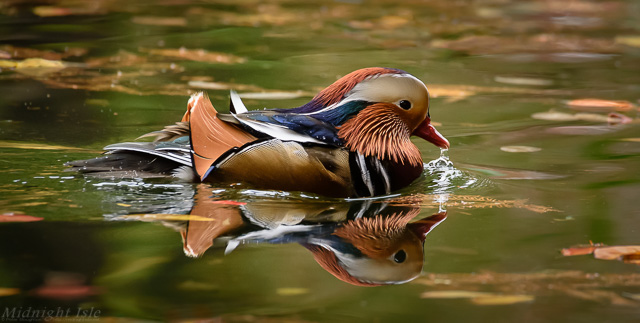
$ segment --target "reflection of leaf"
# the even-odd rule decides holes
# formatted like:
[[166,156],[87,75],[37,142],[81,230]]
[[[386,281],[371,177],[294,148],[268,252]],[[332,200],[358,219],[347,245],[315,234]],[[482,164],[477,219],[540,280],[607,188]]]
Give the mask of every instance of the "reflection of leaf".
[[16,288],[0,288],[0,297],[4,296],[8,296],[15,295],[19,293],[20,293],[20,289]]
[[45,218],[39,217],[38,217],[22,214],[4,213],[6,214],[0,214],[0,222],[34,222],[43,220]]
[[516,153],[531,152],[537,152],[541,150],[541,148],[528,146],[503,146],[499,149],[506,152]]
[[176,214],[130,214],[128,215],[123,215],[119,217],[125,219],[130,218],[142,221],[206,221],[211,222],[216,220],[211,218],[196,215]]
[[203,49],[187,49],[182,47],[178,49],[158,49],[140,48],[140,52],[145,52],[154,55],[170,57],[202,62],[225,64],[233,64],[244,63],[247,59],[230,54],[214,52],[210,52]]

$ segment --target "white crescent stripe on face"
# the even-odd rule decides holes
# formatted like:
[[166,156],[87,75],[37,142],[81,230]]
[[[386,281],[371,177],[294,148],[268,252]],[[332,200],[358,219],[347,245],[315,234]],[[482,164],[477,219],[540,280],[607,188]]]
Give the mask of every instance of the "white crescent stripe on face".
[[[422,81],[410,74],[402,74],[389,73],[385,74],[380,74],[371,76],[360,82],[344,96],[343,100],[328,106],[320,110],[304,114],[306,115],[312,115],[328,111],[352,101],[386,102],[395,103],[400,100],[408,98],[402,95],[402,90],[404,90],[408,87],[401,87],[395,90],[388,87],[381,87],[374,83],[377,79],[394,78],[407,79],[413,81],[406,84],[417,83],[428,95],[428,90],[426,86]],[[390,99],[394,96],[398,98]]]

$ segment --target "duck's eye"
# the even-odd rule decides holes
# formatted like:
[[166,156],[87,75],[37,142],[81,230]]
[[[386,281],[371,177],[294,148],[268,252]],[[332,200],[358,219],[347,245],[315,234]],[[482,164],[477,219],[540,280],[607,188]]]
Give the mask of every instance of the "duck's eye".
[[399,106],[403,109],[407,110],[411,108],[412,106],[411,102],[407,100],[402,100],[399,102]]
[[405,261],[407,256],[405,251],[404,250],[400,250],[393,256],[393,260],[397,263],[401,263]]

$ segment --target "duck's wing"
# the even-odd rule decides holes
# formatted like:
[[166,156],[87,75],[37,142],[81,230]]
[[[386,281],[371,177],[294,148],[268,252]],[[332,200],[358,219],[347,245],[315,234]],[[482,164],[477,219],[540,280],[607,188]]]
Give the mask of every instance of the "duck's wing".
[[308,115],[270,110],[256,111],[248,111],[235,91],[231,91],[231,95],[230,114],[219,114],[219,118],[229,123],[237,124],[259,136],[265,136],[288,141],[294,141],[306,143],[325,144],[339,146],[343,144],[337,133],[337,129],[331,124]]
[[256,188],[272,189],[288,191],[302,191],[337,197],[347,197],[353,195],[349,165],[348,151],[342,148],[335,148],[324,145],[304,144],[293,141],[285,141],[277,139],[263,139],[229,151],[213,164],[205,175],[206,181],[235,182],[241,182],[246,183]]
[[192,163],[191,160],[191,150],[188,137],[183,137],[170,142],[128,142],[115,144],[105,147],[106,153],[102,156],[96,158],[85,160],[79,160],[68,162],[64,165],[70,166],[69,171],[77,171],[83,173],[87,173],[98,176],[129,178],[137,177],[143,178],[173,175],[181,166],[190,167]]

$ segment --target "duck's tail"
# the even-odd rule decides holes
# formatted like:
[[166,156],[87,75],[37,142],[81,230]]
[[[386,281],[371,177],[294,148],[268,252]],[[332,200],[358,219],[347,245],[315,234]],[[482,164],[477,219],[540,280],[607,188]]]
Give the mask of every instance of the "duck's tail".
[[191,141],[193,166],[201,181],[207,176],[213,163],[226,152],[236,147],[240,147],[245,144],[256,140],[257,138],[237,127],[236,126],[223,121],[217,117],[217,112],[210,101],[207,95],[203,92],[198,92],[189,99],[187,111],[183,117],[181,122],[189,122],[190,128],[190,137]]

